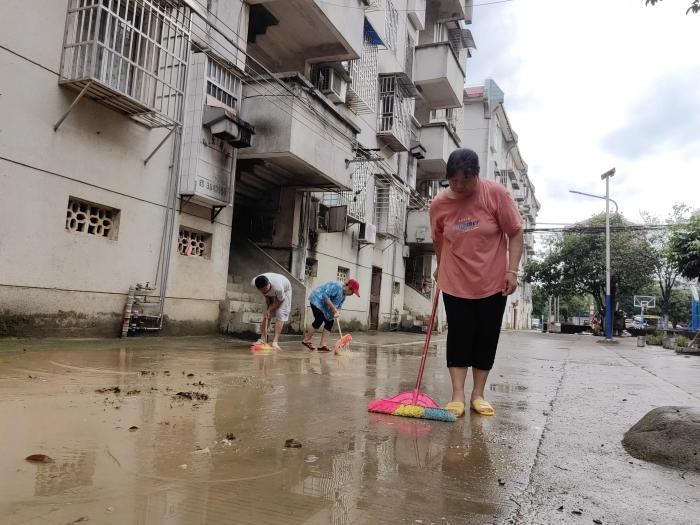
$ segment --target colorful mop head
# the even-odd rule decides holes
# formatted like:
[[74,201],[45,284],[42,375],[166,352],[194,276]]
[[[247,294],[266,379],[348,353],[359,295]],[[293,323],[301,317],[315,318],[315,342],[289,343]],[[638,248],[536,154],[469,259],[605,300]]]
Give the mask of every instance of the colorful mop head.
[[412,391],[399,393],[391,398],[376,400],[369,404],[367,409],[371,412],[401,416],[450,422],[456,422],[456,417],[452,413],[441,407],[430,397],[420,392],[420,388],[436,313],[439,299],[439,290],[436,289],[432,312],[429,323],[415,389]]
[[275,351],[272,346],[266,343],[255,343],[250,348],[251,352],[255,354],[265,354],[272,353]]
[[341,349],[345,347],[351,340],[352,342],[352,335],[350,334],[345,335],[345,336],[340,338],[336,343],[333,348],[333,351],[336,352]]
[[400,416],[451,422],[456,422],[456,417],[452,413],[445,409],[440,407],[434,400],[425,394],[416,391],[412,392],[402,392],[390,398],[375,400],[367,406],[370,412]]

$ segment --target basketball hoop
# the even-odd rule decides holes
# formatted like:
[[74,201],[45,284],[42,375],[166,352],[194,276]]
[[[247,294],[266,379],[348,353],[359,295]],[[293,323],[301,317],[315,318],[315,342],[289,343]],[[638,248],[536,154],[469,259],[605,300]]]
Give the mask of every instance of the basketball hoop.
[[655,308],[656,298],[655,296],[650,296],[634,295],[634,306],[646,310],[651,308]]

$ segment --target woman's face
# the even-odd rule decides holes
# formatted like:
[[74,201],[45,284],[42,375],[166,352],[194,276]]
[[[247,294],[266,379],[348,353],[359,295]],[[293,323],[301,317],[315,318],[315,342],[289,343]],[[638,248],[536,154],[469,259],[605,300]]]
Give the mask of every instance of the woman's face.
[[448,181],[451,190],[456,194],[462,196],[470,196],[476,189],[478,181],[478,176],[465,176],[461,170],[455,173]]

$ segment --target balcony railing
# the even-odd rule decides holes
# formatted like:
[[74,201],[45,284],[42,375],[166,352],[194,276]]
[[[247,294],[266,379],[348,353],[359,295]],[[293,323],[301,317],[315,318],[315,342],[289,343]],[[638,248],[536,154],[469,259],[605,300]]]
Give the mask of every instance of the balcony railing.
[[452,108],[431,110],[430,115],[430,123],[445,122],[454,133],[459,134],[462,125],[463,113],[462,107],[457,108]]
[[59,82],[80,91],[101,103],[129,115],[136,120],[151,127],[166,126],[182,122],[190,36],[190,10],[183,2],[151,0],[69,0]]
[[379,76],[379,100],[377,134],[393,151],[407,151],[410,146],[410,126],[414,100],[405,96],[400,85],[398,76],[394,75]]

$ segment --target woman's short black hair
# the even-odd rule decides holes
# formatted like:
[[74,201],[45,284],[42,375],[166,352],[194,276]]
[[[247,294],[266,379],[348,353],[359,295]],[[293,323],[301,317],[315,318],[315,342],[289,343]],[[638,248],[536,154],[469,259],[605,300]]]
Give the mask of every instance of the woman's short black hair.
[[449,179],[455,175],[460,171],[462,171],[465,177],[474,176],[478,176],[480,172],[479,159],[477,154],[472,149],[462,148],[453,151],[449,156],[446,169],[446,178]]
[[255,278],[255,284],[256,288],[260,290],[266,287],[269,283],[269,282],[268,278],[263,275],[260,275]]

